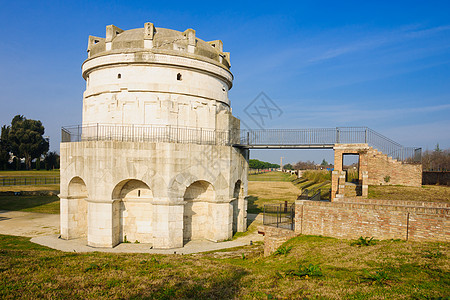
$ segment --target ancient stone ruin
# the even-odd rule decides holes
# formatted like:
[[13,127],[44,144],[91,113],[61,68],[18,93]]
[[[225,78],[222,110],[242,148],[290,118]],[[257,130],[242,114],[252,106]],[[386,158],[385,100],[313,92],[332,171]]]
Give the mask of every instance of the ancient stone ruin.
[[106,38],[90,36],[87,49],[88,57],[82,66],[82,76],[87,81],[83,99],[83,125],[63,129],[61,148],[61,239],[87,238],[87,244],[96,247],[112,247],[122,242],[150,243],[155,248],[172,248],[181,247],[190,240],[201,239],[220,241],[232,238],[233,232],[246,230],[246,205],[248,160],[248,150],[233,147],[232,132],[239,132],[239,120],[232,116],[228,92],[232,86],[233,76],[230,70],[230,54],[224,51],[221,40],[207,42],[199,39],[192,28],[182,32],[156,27],[151,23],[145,23],[144,27],[125,31],[113,25],[106,26]]

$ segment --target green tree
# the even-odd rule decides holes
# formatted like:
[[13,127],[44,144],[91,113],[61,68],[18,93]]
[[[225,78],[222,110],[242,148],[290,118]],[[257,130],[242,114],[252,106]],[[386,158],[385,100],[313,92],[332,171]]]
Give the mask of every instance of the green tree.
[[45,167],[48,170],[53,169],[57,169],[59,168],[60,158],[59,154],[58,154],[54,151],[50,152],[48,152],[44,159]]
[[283,168],[283,169],[288,170],[293,170],[293,168],[292,164],[288,163],[284,165]]
[[323,166],[328,166],[329,164],[324,158],[321,164]]
[[12,153],[19,158],[25,158],[25,165],[27,169],[31,169],[31,163],[34,158],[37,158],[48,151],[49,145],[47,141],[43,137],[44,131],[45,131],[44,127],[40,121],[28,119],[21,115],[17,115],[12,119],[11,125],[8,129],[8,140],[10,147]]
[[8,141],[8,136],[9,128],[5,125],[6,126],[2,126],[1,130],[0,143],[0,169],[6,169],[8,162],[10,158],[10,149]]
[[442,152],[442,151],[439,146],[439,144],[438,142],[434,151],[437,152]]
[[256,159],[250,159],[249,162],[249,168],[252,169],[262,169],[275,168],[279,168],[280,166],[280,165],[267,162],[260,161]]

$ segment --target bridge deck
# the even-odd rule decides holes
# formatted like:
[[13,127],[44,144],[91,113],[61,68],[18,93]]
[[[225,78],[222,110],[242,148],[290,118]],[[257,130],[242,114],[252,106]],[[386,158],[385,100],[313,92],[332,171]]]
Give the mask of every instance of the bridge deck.
[[290,145],[270,144],[264,145],[260,144],[256,145],[240,144],[234,144],[233,147],[248,149],[333,149],[333,148],[335,144],[310,144],[308,145],[300,144],[294,145],[296,144]]

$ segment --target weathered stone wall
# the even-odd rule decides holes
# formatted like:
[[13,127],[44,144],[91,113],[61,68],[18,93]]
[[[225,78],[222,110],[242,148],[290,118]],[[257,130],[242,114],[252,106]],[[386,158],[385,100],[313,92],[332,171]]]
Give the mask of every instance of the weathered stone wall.
[[320,235],[348,239],[356,239],[361,236],[373,237],[377,239],[399,239],[417,241],[450,241],[450,209],[447,203],[440,203],[428,204],[420,202],[413,206],[411,201],[398,201],[394,202],[369,200],[363,199],[350,199],[354,202],[345,202],[339,200],[334,202],[321,202],[302,200],[296,200],[295,231],[300,234]]
[[427,185],[445,185],[450,186],[450,172],[448,171],[424,171],[422,174],[422,184]]
[[271,226],[258,226],[258,233],[264,234],[264,256],[268,256],[275,252],[281,245],[290,239],[298,235],[299,234],[294,231],[282,228],[279,228]]
[[[88,244],[95,247],[112,247],[125,239],[153,244],[154,248],[171,248],[183,246],[183,240],[203,238],[215,241],[230,239],[234,229],[238,231],[246,231],[247,160],[248,152],[228,146],[164,143],[121,142],[117,141],[86,141],[61,144],[61,236],[65,239],[79,238],[87,235]],[[237,205],[231,202],[237,201]]]

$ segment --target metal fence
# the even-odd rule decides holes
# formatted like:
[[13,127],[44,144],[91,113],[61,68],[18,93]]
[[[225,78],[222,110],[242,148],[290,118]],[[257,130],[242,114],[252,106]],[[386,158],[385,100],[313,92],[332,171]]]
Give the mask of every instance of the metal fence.
[[38,177],[1,177],[0,180],[0,186],[6,186],[25,185],[42,185],[55,184],[59,184],[60,182],[60,177],[45,177],[42,176]]
[[200,144],[223,145],[230,145],[238,142],[238,138],[234,140],[230,131],[221,131],[210,129],[171,126],[135,125],[121,125],[95,124],[93,125],[71,126],[62,128],[62,142],[98,141],[106,141],[111,140],[116,141],[139,142],[166,142],[185,143]]
[[286,201],[284,204],[274,205],[264,205],[263,216],[263,223],[264,225],[287,229],[294,230],[295,204],[288,204]]
[[302,200],[321,201],[328,201],[326,200],[321,198],[322,189],[315,190],[311,196],[309,196],[310,191],[307,189],[303,189],[301,195],[298,196],[297,200]]

